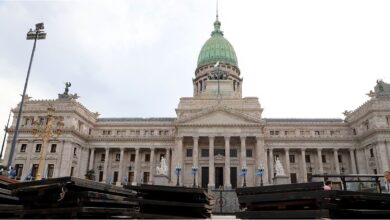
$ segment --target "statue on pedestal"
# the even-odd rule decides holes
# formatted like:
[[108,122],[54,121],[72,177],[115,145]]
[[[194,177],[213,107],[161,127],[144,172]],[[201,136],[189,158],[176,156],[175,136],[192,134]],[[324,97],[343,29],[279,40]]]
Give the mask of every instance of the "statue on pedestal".
[[167,175],[168,173],[168,167],[166,163],[166,159],[163,157],[161,157],[161,159],[160,166],[157,166],[156,169],[157,172],[155,173],[158,175]]
[[279,159],[280,158],[276,158],[275,163],[276,176],[285,176],[284,168],[283,167]]

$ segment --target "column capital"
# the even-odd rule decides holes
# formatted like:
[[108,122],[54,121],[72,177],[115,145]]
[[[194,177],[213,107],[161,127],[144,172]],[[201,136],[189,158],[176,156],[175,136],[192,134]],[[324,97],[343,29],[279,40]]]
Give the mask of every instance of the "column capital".
[[215,138],[215,136],[208,136],[209,140],[214,140]]
[[301,152],[304,153],[305,153],[306,149],[307,148],[301,148]]
[[339,149],[337,148],[333,148],[333,152],[338,152]]
[[224,140],[226,141],[230,141],[231,137],[229,134],[228,136],[224,136]]
[[244,139],[245,141],[247,136],[240,136],[240,139],[243,140]]
[[176,136],[176,140],[179,141],[183,140],[183,136]]
[[317,152],[322,152],[323,148],[317,148]]
[[285,152],[289,152],[290,149],[288,148],[284,148]]
[[121,152],[125,150],[125,147],[120,147],[120,150]]
[[110,150],[110,147],[105,147],[105,150],[108,151]]
[[150,147],[150,151],[153,152],[155,151],[155,148]]
[[350,148],[349,147],[349,151],[352,152],[356,149]]

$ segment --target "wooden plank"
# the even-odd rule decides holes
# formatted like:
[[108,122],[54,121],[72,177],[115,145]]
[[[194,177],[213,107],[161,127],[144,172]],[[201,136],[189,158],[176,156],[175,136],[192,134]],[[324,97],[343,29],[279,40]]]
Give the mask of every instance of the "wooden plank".
[[261,196],[257,195],[250,195],[240,196],[238,197],[239,203],[261,203],[270,202],[281,201],[302,200],[316,200],[320,199],[324,197],[329,197],[329,191],[326,191],[322,190],[320,191],[293,192],[283,193],[282,193],[261,194]]
[[246,219],[312,219],[329,218],[329,211],[327,210],[284,210],[282,211],[249,211],[235,213],[237,218]]
[[321,182],[312,182],[310,183],[303,183],[291,184],[273,185],[258,187],[250,187],[238,188],[237,187],[236,192],[238,196],[248,194],[252,194],[273,193],[282,192],[299,191],[303,191],[318,190],[322,189],[323,191],[323,183]]
[[137,201],[128,201],[110,200],[102,199],[86,198],[88,199],[84,199],[83,202],[94,203],[98,203],[103,204],[107,206],[120,205],[125,205],[130,207],[131,206],[138,206],[139,204],[139,202]]
[[164,201],[145,199],[140,199],[139,201],[141,205],[154,205],[165,206],[169,206],[177,208],[182,207],[188,207],[199,208],[212,209],[213,207],[209,205],[205,204],[195,203],[188,203],[169,201]]

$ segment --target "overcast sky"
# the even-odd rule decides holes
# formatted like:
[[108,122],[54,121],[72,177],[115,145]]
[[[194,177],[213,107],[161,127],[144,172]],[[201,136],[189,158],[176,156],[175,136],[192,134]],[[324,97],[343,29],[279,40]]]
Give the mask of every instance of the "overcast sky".
[[[199,52],[203,44],[210,36],[215,18],[215,0],[164,0],[84,1],[0,1],[0,127],[5,126],[9,110],[20,101],[33,42],[25,40],[26,32],[38,22],[44,22],[47,39],[38,42],[27,93],[35,99],[53,99],[64,90],[64,82],[71,81],[70,92],[81,96],[79,101],[91,111],[98,111],[102,117],[173,117],[180,97],[192,96],[192,82]],[[274,118],[343,118],[342,111],[355,109],[369,99],[365,94],[375,86],[377,78],[390,82],[390,1],[355,0],[299,1],[220,0],[219,15],[225,36],[234,46],[243,78],[243,96],[257,96],[264,110],[263,117]]]

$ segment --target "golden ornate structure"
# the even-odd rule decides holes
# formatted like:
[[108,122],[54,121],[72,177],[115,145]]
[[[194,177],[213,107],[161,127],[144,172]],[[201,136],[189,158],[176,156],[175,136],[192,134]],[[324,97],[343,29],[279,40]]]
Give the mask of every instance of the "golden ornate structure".
[[64,125],[63,121],[63,117],[57,117],[53,116],[55,109],[51,106],[47,109],[48,111],[46,120],[45,124],[44,121],[37,121],[33,122],[33,135],[37,137],[42,138],[43,142],[40,153],[40,157],[39,162],[38,169],[36,177],[36,180],[40,180],[42,176],[44,176],[42,172],[45,158],[46,157],[45,152],[48,142],[50,138],[57,138],[62,132]]

